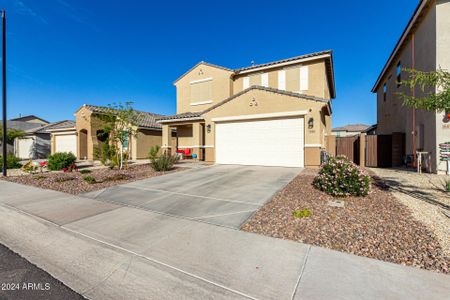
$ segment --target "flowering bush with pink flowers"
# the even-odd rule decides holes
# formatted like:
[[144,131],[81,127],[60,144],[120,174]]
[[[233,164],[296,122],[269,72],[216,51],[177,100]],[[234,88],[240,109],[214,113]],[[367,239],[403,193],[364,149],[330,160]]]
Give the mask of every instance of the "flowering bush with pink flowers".
[[328,161],[322,165],[318,175],[314,179],[313,184],[316,188],[329,194],[335,196],[343,197],[352,196],[365,196],[368,194],[370,185],[370,178],[363,170],[343,156],[334,157],[330,157]]

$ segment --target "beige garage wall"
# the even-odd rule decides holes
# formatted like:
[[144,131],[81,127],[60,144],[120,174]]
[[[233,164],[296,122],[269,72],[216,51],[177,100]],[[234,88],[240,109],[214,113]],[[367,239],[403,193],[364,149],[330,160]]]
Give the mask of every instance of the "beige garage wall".
[[[307,114],[304,116],[305,122],[305,165],[320,165],[320,149],[325,147],[324,134],[325,126],[322,122],[322,109],[325,103],[300,98],[261,90],[250,90],[250,91],[211,111],[205,114],[205,125],[211,124],[211,133],[206,133],[205,140],[205,144],[209,146],[215,146],[215,122],[212,121],[213,118],[222,117],[237,116],[257,114],[266,114],[307,110]],[[206,148],[206,161],[215,161],[215,148]],[[314,118],[314,128],[308,128],[308,119]]]

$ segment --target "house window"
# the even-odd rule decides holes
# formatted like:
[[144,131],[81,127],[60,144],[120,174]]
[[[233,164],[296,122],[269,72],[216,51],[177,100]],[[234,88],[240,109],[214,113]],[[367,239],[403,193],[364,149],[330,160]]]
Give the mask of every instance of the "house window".
[[268,74],[269,73],[264,73],[262,74],[261,75],[261,85],[264,87],[269,87]]
[[244,90],[248,88],[249,88],[250,84],[250,78],[248,77],[244,77],[243,80],[243,88]]
[[191,83],[190,90],[191,103],[201,102],[206,101],[211,101],[212,99],[212,80],[207,81],[195,82]]
[[396,68],[397,85],[397,87],[399,87],[401,83],[401,62],[399,61]]
[[279,71],[278,72],[278,89],[281,90],[286,90],[286,72],[285,70],[281,70]]
[[387,88],[386,81],[383,85],[383,99],[384,103],[386,100]]

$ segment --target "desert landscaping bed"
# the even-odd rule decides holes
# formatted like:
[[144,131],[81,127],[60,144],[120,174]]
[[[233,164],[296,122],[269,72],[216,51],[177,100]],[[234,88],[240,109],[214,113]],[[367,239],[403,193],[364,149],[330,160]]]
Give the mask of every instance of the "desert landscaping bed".
[[[242,230],[279,238],[292,240],[395,263],[423,268],[449,274],[450,257],[443,251],[436,236],[422,223],[416,220],[409,209],[395,198],[391,193],[377,184],[372,184],[370,194],[365,197],[353,197],[341,198],[344,202],[344,207],[329,206],[329,201],[337,198],[316,190],[312,184],[318,170],[304,170],[246,223],[242,226]],[[308,209],[312,215],[302,218],[293,217],[293,211]]]
[[[92,169],[90,173],[86,174],[83,174],[77,171],[69,172],[58,172],[31,174],[19,176],[12,176],[0,179],[22,184],[30,185],[46,189],[50,189],[72,194],[78,194],[93,191],[112,186],[138,180],[163,175],[169,173],[183,170],[185,168],[175,168],[174,170],[167,172],[157,172],[152,169],[149,164],[141,164],[137,165],[133,165],[123,170],[112,170],[108,168],[102,168]],[[83,178],[89,176],[95,178],[96,183],[88,183]]]

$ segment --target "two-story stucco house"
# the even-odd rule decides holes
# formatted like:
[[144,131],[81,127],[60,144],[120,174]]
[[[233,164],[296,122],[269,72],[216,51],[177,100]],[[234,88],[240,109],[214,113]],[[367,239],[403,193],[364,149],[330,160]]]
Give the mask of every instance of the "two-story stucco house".
[[176,129],[178,138],[177,149],[190,149],[200,159],[221,164],[233,164],[294,167],[317,166],[321,163],[321,152],[327,149],[328,136],[331,136],[331,99],[335,98],[335,89],[332,51],[324,51],[233,70],[201,61],[175,81],[177,100],[177,115],[160,118],[158,122],[162,124],[163,136],[162,146],[169,152],[174,152],[170,137],[172,130]]
[[398,82],[410,75],[402,70],[405,68],[426,71],[436,71],[439,67],[445,70],[450,70],[450,0],[422,0],[414,13],[381,72],[372,90],[377,96],[377,134],[404,134],[404,155],[410,155],[414,158],[417,150],[430,152],[430,161],[426,162],[428,168],[433,172],[443,172],[447,169],[445,162],[439,160],[439,144],[450,141],[450,123],[446,114],[422,110],[417,110],[403,106],[397,94],[401,92],[410,94],[414,92],[416,96],[421,96],[421,90],[418,88],[413,91]]

